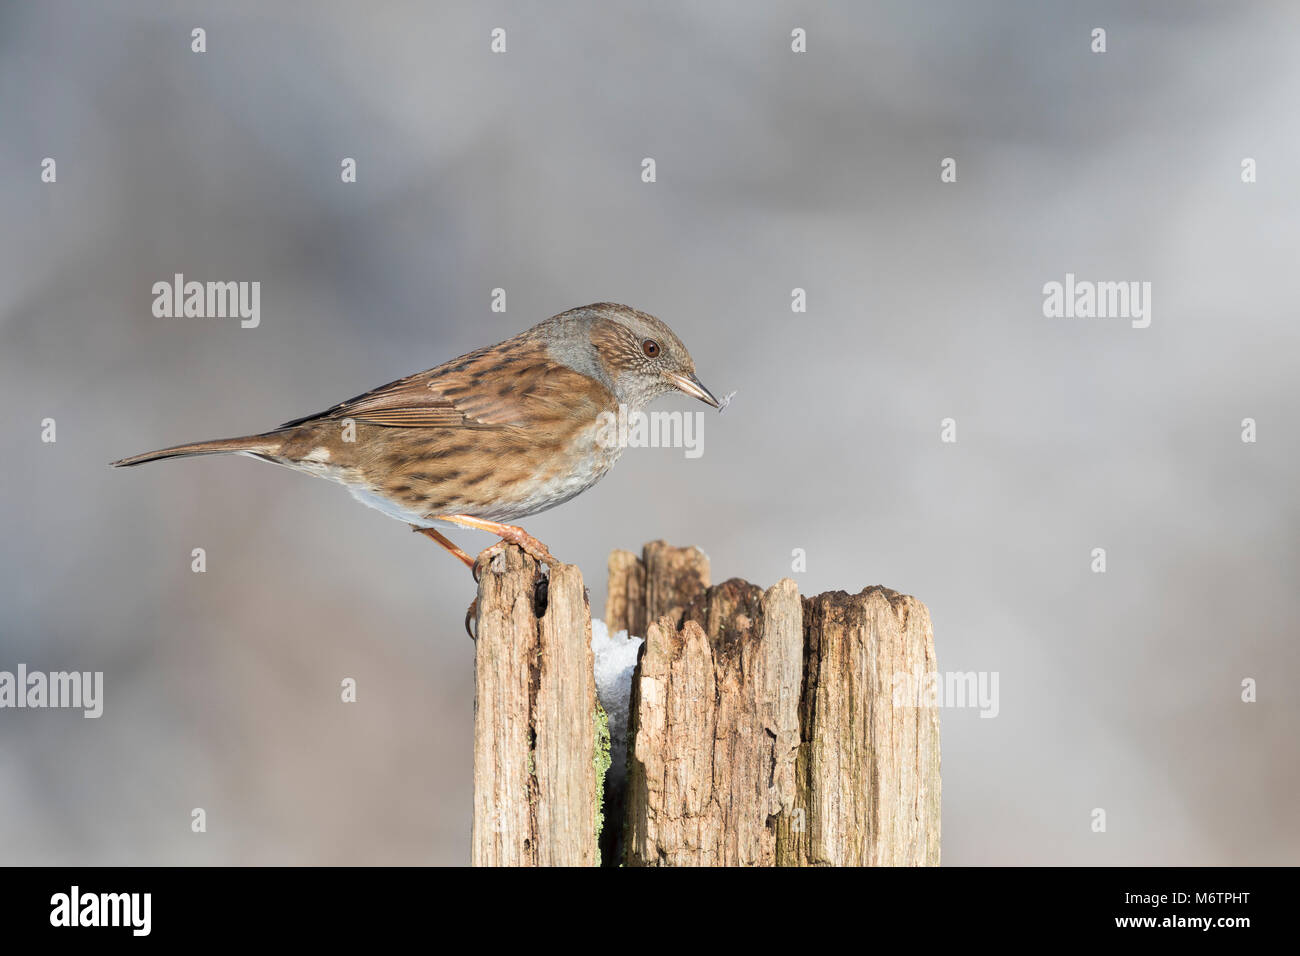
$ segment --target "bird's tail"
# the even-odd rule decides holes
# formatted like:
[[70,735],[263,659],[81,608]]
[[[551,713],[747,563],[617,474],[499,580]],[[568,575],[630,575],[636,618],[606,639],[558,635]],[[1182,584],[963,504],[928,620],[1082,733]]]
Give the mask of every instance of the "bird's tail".
[[274,433],[256,435],[184,444],[128,457],[111,463],[115,467],[133,466],[148,462],[172,458],[231,453],[243,453],[260,456],[275,456],[282,447],[282,438]]

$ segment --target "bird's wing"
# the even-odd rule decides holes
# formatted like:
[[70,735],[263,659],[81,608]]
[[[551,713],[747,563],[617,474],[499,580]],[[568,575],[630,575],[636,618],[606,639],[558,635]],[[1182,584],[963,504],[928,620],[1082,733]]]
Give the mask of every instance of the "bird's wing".
[[575,412],[594,386],[608,395],[602,385],[551,360],[542,343],[513,340],[473,352],[435,368],[400,379],[335,405],[326,411],[285,423],[282,429],[321,420],[350,418],[375,425],[398,427],[456,427],[485,428],[524,427]]
[[390,383],[342,402],[324,411],[285,423],[282,429],[329,419],[352,419],[378,425],[410,427],[483,427],[491,423],[473,419],[452,399],[430,387],[429,372],[422,372]]

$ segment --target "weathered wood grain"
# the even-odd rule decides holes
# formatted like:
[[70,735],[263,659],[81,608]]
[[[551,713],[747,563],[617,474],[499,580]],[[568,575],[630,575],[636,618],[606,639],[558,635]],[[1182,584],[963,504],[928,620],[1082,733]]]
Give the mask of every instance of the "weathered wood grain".
[[[611,556],[607,621],[611,629],[645,630],[645,640],[632,682],[626,798],[607,806],[606,826],[624,835],[622,861],[630,865],[938,865],[940,830],[939,710],[893,694],[899,674],[913,683],[937,671],[930,614],[922,602],[882,587],[802,598],[789,578],[765,591],[736,578],[710,588],[708,561],[699,550],[652,542],[641,553],[617,552]],[[588,606],[577,567],[552,570],[547,587],[531,559],[509,547],[484,569],[479,586],[472,861],[478,865],[590,865],[596,862],[596,703]]]
[[580,571],[571,565],[553,569],[545,587],[531,558],[512,546],[493,558],[481,574],[478,594],[474,752],[474,789],[471,860],[474,865],[593,865],[596,861],[596,774],[594,768],[596,702],[590,634],[590,618]]
[[684,609],[703,595],[710,583],[709,559],[696,547],[673,547],[660,539],[644,546],[641,556],[622,550],[612,551],[608,564],[608,590],[605,612],[605,622],[610,634],[625,630],[631,635],[643,637],[649,624],[668,614],[680,626]]
[[680,626],[682,615],[686,607],[699,598],[708,589],[710,582],[710,567],[708,557],[696,547],[673,547],[660,539],[644,546],[642,559],[645,566],[645,620],[648,625],[666,616],[674,620],[674,626]]
[[937,671],[932,628],[928,610],[920,601],[879,586],[852,595],[834,591],[804,601],[805,673],[795,813],[780,820],[777,862],[781,865],[938,865],[940,856],[940,745],[938,709],[893,698],[895,674],[920,675]]
[[629,865],[774,865],[776,858],[775,816],[792,811],[795,800],[795,760],[799,744],[798,707],[803,655],[802,611],[795,583],[786,579],[765,593],[741,581],[730,581],[697,598],[679,631],[670,612],[649,626],[645,647],[634,681],[632,746],[630,750],[627,801],[626,854]]
[[611,553],[608,563],[608,585],[604,620],[610,635],[622,630],[633,636],[643,636],[646,628],[645,609],[645,565],[643,560],[632,551],[616,550]]
[[[627,862],[632,865],[938,865],[940,829],[939,710],[893,697],[897,675],[914,680],[937,670],[929,611],[918,600],[878,586],[852,596],[838,591],[801,601],[793,582],[786,579],[765,593],[744,581],[731,580],[700,593],[683,607],[679,624],[672,611],[651,624],[633,683],[625,828]],[[647,566],[646,590],[652,593],[654,577]]]
[[537,862],[541,865],[591,866],[597,863],[596,834],[596,775],[593,762],[595,747],[594,715],[597,707],[591,638],[590,615],[580,570],[567,564],[550,572],[546,611],[539,622],[539,670],[535,712],[535,776],[538,795],[536,816]]

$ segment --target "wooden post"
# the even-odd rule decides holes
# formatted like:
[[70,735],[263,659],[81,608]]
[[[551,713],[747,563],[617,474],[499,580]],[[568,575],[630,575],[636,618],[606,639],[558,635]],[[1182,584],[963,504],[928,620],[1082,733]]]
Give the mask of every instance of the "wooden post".
[[[909,687],[937,670],[929,613],[920,601],[877,586],[852,596],[838,591],[802,600],[788,578],[766,591],[735,579],[697,593],[677,615],[675,601],[659,602],[670,611],[651,623],[633,681],[625,822],[626,860],[629,865],[938,865],[940,824],[939,724],[937,708],[917,706],[912,698],[895,699],[895,681],[901,676]],[[680,574],[661,584],[646,560],[643,595],[675,591]]]
[[801,740],[794,814],[777,822],[779,865],[939,865],[940,855],[940,750],[938,707],[919,705],[905,694],[895,699],[896,679],[912,687],[938,671],[928,608],[916,599],[882,587],[870,587],[855,595],[832,591],[804,601],[804,693],[800,703]]
[[[613,827],[623,835],[622,861],[630,865],[938,865],[940,796],[938,710],[896,693],[896,680],[912,686],[937,670],[930,616],[921,601],[880,587],[801,598],[792,579],[765,590],[736,579],[711,587],[708,559],[698,550],[653,542],[640,555],[616,551],[611,557],[607,623],[610,631],[643,629],[645,640],[632,682],[626,791],[606,806],[605,837]],[[547,588],[530,558],[511,547],[493,560],[479,582],[473,855],[474,864],[589,865],[597,861],[595,825],[601,754],[590,645],[590,622],[581,575],[569,565],[552,572]]]
[[595,695],[589,612],[581,575],[575,566],[562,566],[543,579],[533,560],[511,546],[493,558],[480,577],[478,596],[474,752],[474,810],[470,861],[475,865],[593,865],[597,862],[596,833],[598,806],[598,728],[603,717]]
[[[647,623],[667,614],[674,622],[674,628],[680,625],[686,608],[706,591],[710,582],[709,559],[696,547],[673,547],[660,539],[645,545],[640,556],[629,551],[617,550],[611,553],[608,564],[608,582],[605,623],[610,635],[623,630],[636,637],[644,637],[647,632]],[[604,791],[604,802],[609,823],[601,833],[601,854],[605,861],[622,861],[626,856],[625,837],[627,766],[620,761],[607,776]],[[624,745],[614,750],[620,756],[628,751]]]
[[696,547],[674,547],[659,539],[646,545],[640,558],[628,551],[617,550],[611,553],[608,565],[609,578],[605,622],[610,634],[625,629],[630,635],[643,637],[649,624],[668,614],[679,624],[685,608],[705,592],[710,584],[710,567],[708,558]]
[[766,592],[740,581],[729,581],[709,591],[679,630],[668,614],[651,624],[634,679],[630,735],[626,835],[627,861],[634,865],[773,865],[777,862],[774,823],[779,815],[792,813],[796,802],[795,767],[800,742],[798,716],[802,662],[801,608],[795,584],[787,578]]
[[632,552],[623,550],[616,550],[611,553],[608,563],[608,586],[604,620],[610,634],[623,631],[635,636],[643,636],[646,628],[645,613],[645,565],[643,559]]

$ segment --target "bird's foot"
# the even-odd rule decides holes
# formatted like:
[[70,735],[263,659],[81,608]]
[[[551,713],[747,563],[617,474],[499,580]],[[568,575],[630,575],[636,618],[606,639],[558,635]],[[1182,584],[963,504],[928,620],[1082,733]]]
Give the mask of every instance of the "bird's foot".
[[[561,564],[543,543],[519,527],[460,515],[451,515],[438,518],[465,527],[488,531],[499,535],[501,540],[480,552],[474,559],[434,528],[413,526],[413,530],[429,537],[468,566],[476,583],[480,580],[484,570],[495,556],[499,554],[510,544],[517,545],[536,561],[550,568],[556,568]],[[476,640],[475,630],[471,625],[477,616],[478,602],[476,597],[467,610],[464,623],[471,640]]]
[[[561,562],[552,555],[544,544],[520,527],[486,520],[464,515],[439,515],[439,519],[464,527],[487,531],[497,535],[502,539],[502,543],[510,543],[518,546],[537,562],[553,569],[560,566]],[[499,549],[501,543],[485,550],[497,553],[494,549]],[[479,560],[484,556],[480,553]]]
[[536,561],[552,569],[560,567],[562,563],[552,555],[546,545],[522,529],[514,526],[502,525],[506,533],[501,532],[502,542],[497,547],[502,547],[507,543],[517,545]]

